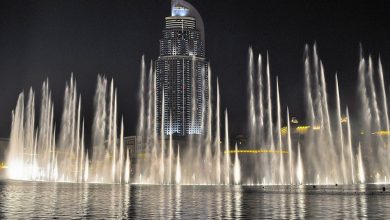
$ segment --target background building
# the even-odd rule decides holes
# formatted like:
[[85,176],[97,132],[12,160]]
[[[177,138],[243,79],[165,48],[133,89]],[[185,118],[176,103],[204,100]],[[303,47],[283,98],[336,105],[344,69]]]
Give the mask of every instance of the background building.
[[[164,119],[164,133],[168,134],[172,133],[179,136],[184,136],[190,134],[202,134],[205,132],[204,127],[204,123],[207,119],[208,105],[208,65],[205,58],[204,31],[203,21],[196,9],[190,4],[184,1],[173,1],[171,16],[165,18],[165,26],[160,44],[160,54],[156,62],[157,106],[157,123],[158,133],[160,133],[162,119]],[[172,131],[170,131],[170,118],[172,118]]]

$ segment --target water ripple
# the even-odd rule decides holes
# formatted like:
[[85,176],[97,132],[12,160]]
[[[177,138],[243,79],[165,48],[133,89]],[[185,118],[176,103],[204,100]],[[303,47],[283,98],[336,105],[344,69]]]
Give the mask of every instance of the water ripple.
[[216,219],[259,218],[293,219],[312,218],[345,219],[378,218],[390,218],[390,193],[384,192],[381,185],[351,186],[294,187],[284,186],[249,187],[227,186],[189,186],[127,185],[89,184],[53,183],[35,182],[4,181],[0,183],[0,218],[13,219],[51,219],[55,218],[64,219],[94,218],[105,219],[127,219],[131,218],[144,219]]

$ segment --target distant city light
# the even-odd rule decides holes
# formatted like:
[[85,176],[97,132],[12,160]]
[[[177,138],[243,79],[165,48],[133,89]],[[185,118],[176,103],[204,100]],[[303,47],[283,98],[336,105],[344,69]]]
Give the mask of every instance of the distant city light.
[[322,128],[319,126],[313,126],[313,128],[311,129],[316,130],[320,130]]
[[390,136],[390,131],[386,130],[381,130],[373,133],[373,134],[380,136]]
[[299,126],[296,128],[296,132],[300,134],[306,134],[308,130],[310,127],[311,126]]

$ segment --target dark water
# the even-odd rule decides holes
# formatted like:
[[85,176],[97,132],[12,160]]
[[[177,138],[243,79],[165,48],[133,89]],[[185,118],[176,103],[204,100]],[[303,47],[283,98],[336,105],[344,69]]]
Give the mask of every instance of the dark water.
[[86,184],[2,181],[0,185],[0,218],[18,219],[45,218],[57,218],[61,219],[80,218],[96,218],[100,219],[117,218],[137,218],[146,219],[177,218],[190,219],[221,218],[225,219],[234,218],[274,218],[278,219],[285,218],[291,219],[304,218],[350,219],[357,218],[390,218],[390,193],[382,190],[383,185],[350,186],[346,187],[337,186],[305,187],[263,187],[205,186],[154,186],[140,185],[136,186],[120,185]]

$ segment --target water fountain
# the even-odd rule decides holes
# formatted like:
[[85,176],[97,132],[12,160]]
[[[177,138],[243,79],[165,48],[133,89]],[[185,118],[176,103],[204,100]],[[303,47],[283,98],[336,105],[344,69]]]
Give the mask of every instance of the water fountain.
[[[207,132],[202,135],[189,135],[185,140],[185,144],[175,151],[173,146],[177,140],[173,137],[174,129],[171,117],[169,113],[169,126],[161,126],[159,137],[157,137],[157,133],[156,88],[156,73],[151,65],[148,76],[146,78],[146,66],[143,59],[141,67],[141,83],[139,93],[140,110],[139,123],[143,125],[138,127],[137,136],[140,136],[145,144],[145,158],[141,161],[137,162],[136,172],[135,176],[140,177],[135,183],[152,184],[171,184],[179,182],[182,184],[230,184],[230,177],[232,174],[229,148],[228,135],[228,123],[227,110],[225,113],[225,150],[223,153],[221,148],[220,109],[219,86],[217,81],[216,96],[216,107],[214,115],[211,107],[211,100],[209,99],[209,109],[204,105],[202,110],[201,123]],[[191,119],[191,123],[195,128],[199,122],[192,115]],[[166,116],[170,109],[165,109],[164,104],[162,107],[162,115]],[[191,111],[194,112],[197,104],[193,101],[191,103]],[[192,89],[191,100],[196,100],[196,92]],[[202,84],[206,84],[211,88],[211,84],[210,80],[203,80]],[[162,94],[162,102],[165,103],[165,92],[163,89]],[[209,69],[207,79],[211,78],[211,69]],[[165,117],[161,117],[162,119],[161,125],[165,125]],[[176,157],[176,169],[172,166],[175,162]],[[210,98],[212,89],[208,89]],[[215,115],[215,124],[211,117]],[[180,161],[187,161],[181,165]],[[202,99],[206,99],[203,93]],[[172,177],[175,177],[174,182]]]
[[240,161],[238,155],[237,143],[235,146],[235,152],[234,169],[234,174],[233,172],[234,178],[234,184],[240,184],[241,180],[241,168]]
[[176,174],[175,178],[176,184],[180,184],[181,182],[181,171],[180,156],[180,148],[178,145],[177,153],[177,157],[176,161],[177,159],[176,170]]
[[[105,77],[98,76],[98,80],[95,98],[95,115],[93,127],[92,147],[88,149],[92,154],[91,158],[85,145],[84,126],[81,114],[81,97],[77,97],[77,89],[75,80],[72,75],[70,80],[65,89],[64,106],[58,140],[56,140],[56,132],[54,118],[54,107],[51,97],[48,80],[43,83],[42,90],[42,98],[40,120],[37,128],[34,122],[35,117],[34,92],[30,90],[26,109],[24,109],[24,94],[20,93],[13,116],[10,145],[10,150],[7,158],[8,170],[8,176],[13,179],[41,181],[68,182],[98,182],[111,183],[122,182],[122,177],[126,175],[123,168],[128,157],[125,157],[123,139],[124,125],[122,120],[120,135],[118,144],[116,117],[116,92],[114,92],[113,80],[110,87],[109,114],[107,118],[106,99],[107,81]],[[110,122],[107,128],[106,121]],[[127,167],[130,162],[126,162]]]
[[[305,117],[300,124],[292,117],[288,107],[282,105],[283,99],[280,94],[278,77],[274,78],[271,74],[268,53],[264,62],[260,53],[255,60],[253,50],[249,48],[248,77],[248,141],[246,146],[236,146],[234,151],[230,146],[227,108],[225,112],[223,133],[225,141],[221,142],[221,128],[219,83],[216,81],[215,109],[211,109],[211,69],[208,70],[208,75],[202,83],[209,86],[209,94],[201,94],[203,100],[208,95],[208,108],[203,104],[200,120],[192,116],[190,124],[194,127],[202,127],[205,131],[203,135],[189,135],[180,146],[173,135],[175,129],[170,111],[162,105],[162,119],[161,128],[157,129],[157,99],[156,72],[151,61],[149,71],[143,57],[141,64],[141,76],[139,92],[139,112],[137,132],[144,156],[133,163],[136,167],[131,167],[130,154],[124,143],[124,122],[118,123],[117,94],[113,80],[109,84],[105,77],[98,76],[95,97],[95,111],[92,129],[92,146],[85,146],[84,122],[81,113],[81,97],[77,91],[76,81],[72,76],[65,87],[64,104],[61,123],[57,131],[54,119],[54,108],[48,81],[43,82],[39,122],[35,123],[35,93],[31,88],[26,101],[24,93],[20,93],[15,109],[12,114],[12,126],[7,164],[9,177],[13,179],[41,181],[119,183],[164,184],[321,184],[350,184],[372,182],[386,182],[390,171],[387,158],[390,152],[390,137],[388,108],[383,69],[379,58],[375,68],[371,56],[365,58],[361,52],[358,73],[358,88],[359,106],[352,113],[343,102],[340,90],[343,86],[336,73],[334,80],[335,85],[334,98],[329,98],[324,68],[315,44],[312,48],[306,45],[304,55],[304,85]],[[190,111],[195,112],[197,94],[193,88],[191,94],[192,99]],[[335,108],[330,107],[329,100],[335,100]],[[164,89],[161,96],[165,102]],[[287,109],[285,118],[282,109]]]
[[[258,56],[257,84],[253,83],[256,75],[253,51],[249,48],[248,107],[248,149],[255,149],[265,154],[248,158],[243,166],[256,167],[261,164],[260,170],[255,168],[242,176],[244,185],[259,182],[266,184],[355,184],[358,178],[360,182],[364,182],[367,174],[363,170],[379,170],[377,177],[382,181],[388,176],[388,166],[385,162],[389,144],[387,97],[384,87],[383,69],[379,59],[378,64],[378,75],[380,98],[378,97],[374,76],[374,69],[370,56],[368,64],[361,55],[359,69],[359,97],[362,105],[356,113],[360,115],[360,122],[356,122],[356,127],[361,123],[359,134],[354,134],[351,128],[351,119],[348,108],[343,113],[337,74],[335,76],[335,93],[336,109],[330,109],[328,101],[328,94],[323,64],[318,55],[316,44],[311,51],[307,45],[305,49],[304,60],[305,103],[306,117],[303,121],[308,124],[291,126],[290,114],[287,107],[287,119],[285,127],[281,127],[281,104],[278,81],[276,76],[276,117],[276,124],[273,120],[271,79],[268,58],[265,73],[265,86],[263,86],[263,78],[262,56]],[[358,149],[356,142],[361,142],[366,152],[355,157],[355,153]],[[288,151],[288,157],[283,156],[282,151]],[[333,116],[331,112],[337,112]],[[372,178],[370,182],[376,182]],[[269,170],[273,171],[270,176]],[[373,161],[372,158],[379,158]]]

